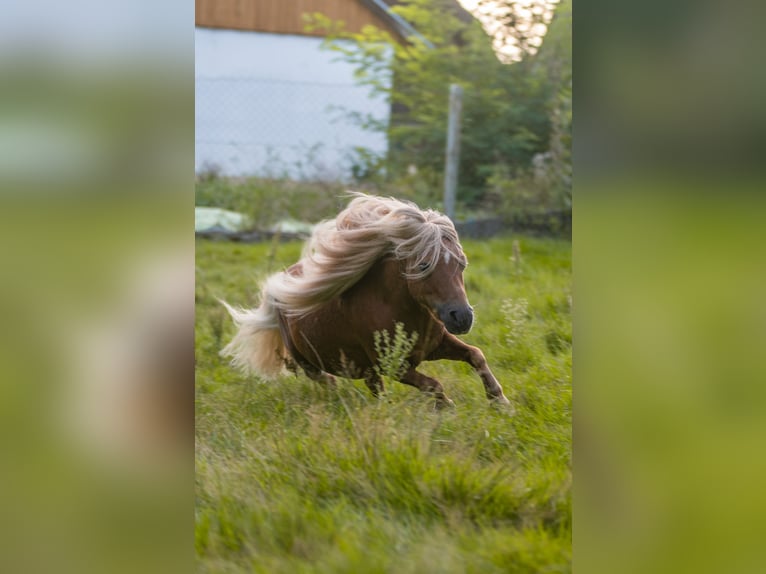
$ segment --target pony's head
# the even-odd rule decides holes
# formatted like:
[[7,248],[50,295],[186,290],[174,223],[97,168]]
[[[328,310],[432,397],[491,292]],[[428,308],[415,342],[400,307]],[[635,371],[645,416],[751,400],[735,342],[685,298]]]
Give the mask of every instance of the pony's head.
[[408,289],[414,299],[429,309],[444,325],[451,334],[464,334],[471,330],[474,318],[473,309],[468,302],[463,280],[463,272],[467,264],[467,260],[459,243],[451,238],[444,238],[435,258],[415,263],[417,273],[405,273]]
[[454,334],[468,333],[473,323],[473,309],[468,303],[464,287],[462,274],[467,264],[454,224],[444,215],[431,209],[423,210],[409,202],[360,194],[353,194],[354,198],[347,209],[336,218],[335,228],[349,234],[356,234],[357,245],[363,244],[367,238],[375,238],[383,247],[383,252],[392,255],[399,260],[411,296],[427,308],[444,324],[448,331]]
[[377,221],[388,220],[386,235],[391,242],[392,254],[400,261],[409,292],[414,299],[429,309],[445,326],[450,333],[457,334],[467,333],[473,324],[473,310],[468,302],[463,283],[463,272],[467,265],[467,258],[463,252],[454,224],[447,216],[432,210],[422,210],[412,204],[395,200],[387,200],[385,216]]
[[411,202],[351,192],[352,201],[335,219],[318,224],[304,250],[300,274],[282,273],[270,277],[263,289],[285,315],[300,315],[312,311],[325,302],[342,293],[361,279],[374,263],[382,257],[394,257],[399,263],[410,293],[414,299],[432,311],[452,334],[466,333],[472,326],[473,314],[464,290],[462,273],[467,263],[453,223],[449,218],[433,210],[422,210]]

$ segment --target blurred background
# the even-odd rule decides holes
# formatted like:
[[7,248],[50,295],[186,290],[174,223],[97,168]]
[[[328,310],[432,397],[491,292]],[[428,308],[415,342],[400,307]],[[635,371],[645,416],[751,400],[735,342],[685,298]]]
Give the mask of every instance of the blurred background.
[[65,3],[38,0],[26,3],[3,3],[0,24],[0,385],[0,438],[4,455],[1,475],[0,568],[5,572],[116,572],[189,570],[192,557],[193,453],[193,256],[194,10],[188,2],[128,2],[77,0]]
[[755,572],[764,569],[761,517],[766,507],[764,458],[758,454],[766,434],[763,346],[766,333],[766,272],[764,210],[765,73],[760,60],[765,44],[756,29],[765,14],[762,2],[607,2],[580,0],[576,10],[575,58],[577,117],[574,140],[576,207],[574,242],[575,451],[574,570],[586,572]]

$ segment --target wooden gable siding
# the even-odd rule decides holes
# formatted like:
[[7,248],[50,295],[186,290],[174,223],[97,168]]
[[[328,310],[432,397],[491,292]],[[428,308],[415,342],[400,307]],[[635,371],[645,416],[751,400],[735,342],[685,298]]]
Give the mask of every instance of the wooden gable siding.
[[371,25],[384,29],[396,35],[382,19],[372,12],[358,0],[195,0],[196,14],[196,25],[202,27],[223,28],[285,34],[323,36],[322,31],[306,32],[302,14],[320,12],[334,20],[341,20],[345,22],[347,31],[358,32],[366,25]]

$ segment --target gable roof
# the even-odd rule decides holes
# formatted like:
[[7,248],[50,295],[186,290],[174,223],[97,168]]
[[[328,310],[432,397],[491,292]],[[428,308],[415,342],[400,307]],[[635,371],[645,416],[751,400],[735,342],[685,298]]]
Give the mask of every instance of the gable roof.
[[397,4],[396,0],[387,2],[383,0],[358,0],[363,4],[367,6],[370,10],[383,20],[387,22],[389,25],[401,39],[409,39],[413,37],[417,38],[430,47],[434,46],[423,36],[403,18],[397,14],[391,11],[390,7]]
[[[321,12],[335,20],[343,20],[349,32],[359,32],[366,25],[373,25],[387,30],[398,39],[404,41],[416,38],[431,47],[430,42],[402,17],[394,13],[391,8],[402,2],[395,0],[292,0],[288,2],[284,0],[195,0],[195,25],[201,27],[220,28],[282,34],[321,36],[326,35],[320,30],[306,31],[303,17],[304,13]],[[446,9],[453,11],[459,19],[472,19],[471,15],[463,9],[457,0],[443,0]]]

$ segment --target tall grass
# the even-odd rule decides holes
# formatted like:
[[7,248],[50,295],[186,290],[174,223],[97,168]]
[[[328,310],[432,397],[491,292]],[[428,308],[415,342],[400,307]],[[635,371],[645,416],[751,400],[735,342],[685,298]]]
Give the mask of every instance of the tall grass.
[[[482,348],[516,410],[514,416],[489,407],[480,380],[467,365],[443,361],[422,365],[422,371],[441,380],[458,407],[437,412],[428,398],[412,388],[390,381],[383,399],[375,399],[361,381],[340,380],[336,390],[323,387],[302,376],[287,376],[268,383],[235,372],[216,354],[234,331],[215,297],[241,304],[255,303],[258,279],[296,260],[300,251],[299,243],[244,245],[199,241],[197,245],[197,343],[196,550],[201,572],[568,572],[571,568],[571,246],[567,242],[519,237],[519,255],[512,257],[512,238],[462,242],[471,263],[465,274],[467,292],[477,314],[477,324],[463,339]],[[524,308],[513,305],[525,299]]]

